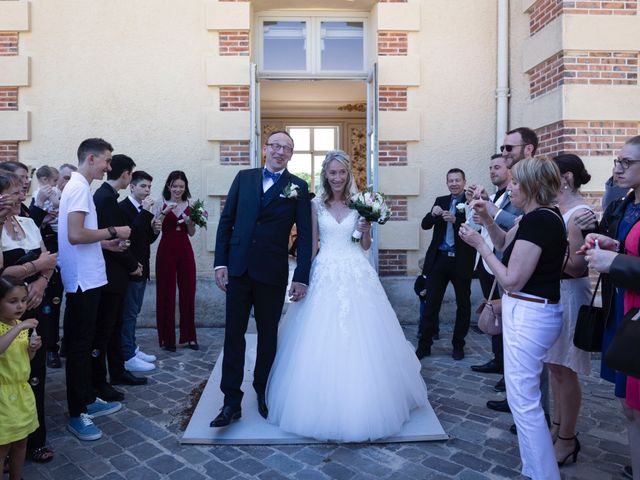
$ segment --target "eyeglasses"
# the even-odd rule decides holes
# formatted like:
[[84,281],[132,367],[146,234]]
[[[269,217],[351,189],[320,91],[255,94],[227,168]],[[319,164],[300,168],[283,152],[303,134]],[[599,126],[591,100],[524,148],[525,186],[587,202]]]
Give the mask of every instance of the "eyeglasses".
[[500,147],[500,152],[504,152],[505,150],[509,153],[515,148],[517,147],[521,147],[526,145],[528,144],[524,144],[512,145],[506,144],[501,146]]
[[630,166],[632,163],[636,163],[640,162],[640,158],[639,160],[630,159],[626,158],[619,159],[621,158],[614,158],[613,160],[614,166],[614,168],[618,166],[619,165],[621,166],[623,170],[627,170]]
[[293,148],[289,146],[276,143],[268,143],[265,145],[269,146],[272,151],[276,152],[282,149],[283,152],[287,154],[291,154],[293,152]]

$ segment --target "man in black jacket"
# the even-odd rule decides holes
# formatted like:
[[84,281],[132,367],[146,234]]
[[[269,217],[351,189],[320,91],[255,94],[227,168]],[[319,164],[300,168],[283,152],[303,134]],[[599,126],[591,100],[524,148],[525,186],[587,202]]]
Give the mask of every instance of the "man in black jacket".
[[447,172],[447,186],[451,194],[437,198],[431,210],[422,220],[422,228],[426,230],[434,228],[432,240],[426,255],[422,273],[426,278],[426,288],[427,292],[425,309],[419,325],[419,341],[416,355],[421,359],[431,354],[431,348],[441,305],[448,283],[452,283],[455,291],[457,310],[452,342],[453,348],[452,357],[456,360],[464,359],[465,338],[469,328],[471,309],[470,298],[471,292],[470,288],[475,256],[475,250],[460,239],[458,235],[459,226],[466,221],[464,188],[465,184],[465,174],[461,169],[453,168]]
[[161,226],[161,222],[155,219],[151,211],[153,201],[150,196],[153,177],[144,171],[135,171],[131,177],[130,190],[131,194],[119,203],[119,207],[127,224],[131,227],[130,245],[129,250],[142,266],[142,276],[130,276],[125,296],[122,324],[121,344],[126,369],[133,372],[140,372],[154,370],[156,357],[142,352],[136,344],[135,334],[136,322],[142,306],[145,290],[150,274],[150,245],[157,239]]
[[[147,383],[147,379],[136,377],[125,369],[121,346],[121,333],[124,298],[130,276],[142,276],[142,267],[124,242],[120,242],[122,251],[116,252],[103,249],[108,283],[102,287],[98,312],[100,317],[97,322],[92,354],[93,358],[93,385],[97,397],[107,401],[118,401],[124,399],[124,394],[113,388],[111,384],[139,385]],[[94,198],[99,228],[103,228],[128,225],[118,204],[118,190],[126,188],[129,184],[135,163],[128,156],[119,154],[112,157],[111,168],[107,175],[107,179],[95,193]],[[107,380],[107,359],[111,385]]]

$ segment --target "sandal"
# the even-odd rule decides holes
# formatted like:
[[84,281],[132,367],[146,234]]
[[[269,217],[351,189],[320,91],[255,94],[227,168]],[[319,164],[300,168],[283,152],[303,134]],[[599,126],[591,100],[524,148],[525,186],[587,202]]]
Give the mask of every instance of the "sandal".
[[52,460],[53,460],[54,456],[54,452],[46,446],[44,447],[37,448],[31,451],[30,455],[33,462],[38,463],[47,463]]

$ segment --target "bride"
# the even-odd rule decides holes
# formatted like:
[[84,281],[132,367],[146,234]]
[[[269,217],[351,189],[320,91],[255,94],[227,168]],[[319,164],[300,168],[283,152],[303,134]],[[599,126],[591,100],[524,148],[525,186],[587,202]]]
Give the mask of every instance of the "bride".
[[[309,290],[304,300],[291,304],[279,328],[277,352],[267,387],[266,399],[269,410],[268,421],[289,432],[322,440],[345,442],[363,442],[388,437],[399,432],[413,409],[427,404],[427,390],[420,373],[421,366],[407,341],[375,271],[371,266],[365,252],[371,246],[370,223],[358,218],[357,212],[347,207],[349,196],[355,192],[354,180],[350,170],[348,157],[343,151],[331,151],[325,157],[320,175],[324,193],[312,201],[313,242],[315,258],[312,266]],[[364,234],[360,243],[351,242],[351,236],[355,227]]]

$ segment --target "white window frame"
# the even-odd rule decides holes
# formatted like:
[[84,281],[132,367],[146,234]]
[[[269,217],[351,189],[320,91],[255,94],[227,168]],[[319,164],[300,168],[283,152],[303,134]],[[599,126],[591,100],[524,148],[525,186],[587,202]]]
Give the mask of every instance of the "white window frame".
[[[364,12],[294,12],[278,11],[276,12],[262,12],[256,16],[254,32],[258,32],[255,36],[254,49],[256,53],[259,75],[264,78],[351,78],[363,79],[367,77],[369,66],[369,15]],[[305,21],[307,26],[306,50],[307,58],[307,67],[305,71],[269,71],[263,69],[264,62],[263,39],[263,21]],[[320,39],[322,21],[363,22],[363,57],[362,70],[349,72],[341,71],[320,71],[321,63]]]
[[330,128],[334,130],[334,141],[335,149],[340,149],[340,136],[341,134],[340,125],[334,124],[285,124],[285,131],[290,132],[291,129],[310,129],[310,135],[309,142],[310,150],[296,150],[294,145],[294,153],[303,154],[309,154],[311,158],[311,183],[309,186],[310,192],[315,192],[315,175],[316,177],[315,168],[315,155],[326,155],[327,150],[316,150],[314,144],[314,136],[313,131],[316,129],[328,129]]

